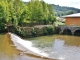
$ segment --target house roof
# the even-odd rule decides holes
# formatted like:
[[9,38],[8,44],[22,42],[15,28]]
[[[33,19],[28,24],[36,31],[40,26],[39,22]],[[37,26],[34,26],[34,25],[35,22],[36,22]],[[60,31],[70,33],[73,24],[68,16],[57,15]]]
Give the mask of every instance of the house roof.
[[63,17],[80,17],[80,13],[76,13],[74,14],[62,16]]

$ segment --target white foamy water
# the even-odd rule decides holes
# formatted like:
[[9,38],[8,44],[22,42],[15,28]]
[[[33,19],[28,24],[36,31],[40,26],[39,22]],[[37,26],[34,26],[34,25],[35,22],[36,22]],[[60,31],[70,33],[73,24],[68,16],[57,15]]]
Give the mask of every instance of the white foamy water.
[[33,47],[33,45],[31,41],[21,39],[21,38],[16,35],[12,33],[9,33],[11,37],[11,39],[16,47],[18,48],[16,49],[19,49],[23,51],[26,51],[26,53],[30,53],[36,55],[43,57],[49,57],[48,54],[45,53],[41,51],[35,47]]

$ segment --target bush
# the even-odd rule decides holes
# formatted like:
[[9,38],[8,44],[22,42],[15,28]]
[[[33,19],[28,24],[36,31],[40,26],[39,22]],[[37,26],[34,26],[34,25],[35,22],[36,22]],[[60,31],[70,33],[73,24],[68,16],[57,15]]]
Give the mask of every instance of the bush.
[[48,34],[47,27],[44,27],[43,30],[43,35],[47,35]]
[[20,28],[16,28],[16,32],[15,33],[22,37],[26,37],[27,34],[25,33],[24,29]]
[[[19,27],[17,28],[15,33],[22,37],[34,37],[42,35],[50,35],[54,34],[54,27],[52,26],[48,26],[50,27],[43,27],[40,32],[39,29],[35,28],[30,28],[32,29],[29,28],[30,31],[26,31],[28,30],[28,27],[25,31],[25,28]],[[41,34],[39,33],[42,32]]]
[[49,35],[54,34],[54,30],[53,26],[49,26],[51,27],[47,27],[47,31]]
[[5,24],[4,23],[0,23],[0,33],[8,31],[5,29]]
[[33,37],[37,36],[37,30],[33,28],[32,35]]
[[47,20],[43,20],[45,26],[46,25],[50,22]]
[[44,27],[43,31],[43,35],[50,35],[54,34],[54,30],[53,26],[49,26],[51,27]]

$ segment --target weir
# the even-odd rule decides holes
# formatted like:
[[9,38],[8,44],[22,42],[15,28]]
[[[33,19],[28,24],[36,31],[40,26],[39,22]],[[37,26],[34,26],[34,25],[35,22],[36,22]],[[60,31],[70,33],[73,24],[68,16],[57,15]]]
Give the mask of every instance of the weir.
[[[48,55],[48,54],[40,50],[35,47],[33,47],[33,43],[30,41],[21,39],[20,37],[12,33],[9,33],[11,37],[11,39],[14,44],[15,47],[16,45],[16,48],[22,51],[27,54],[27,53],[32,54],[36,56],[39,56],[44,59],[55,60],[63,60],[63,58],[53,58]],[[21,54],[20,52],[19,54]]]
[[16,49],[19,49],[26,52],[25,53],[27,52],[28,53],[29,53],[43,57],[47,57],[49,56],[45,53],[34,47],[33,46],[31,41],[25,40],[22,39],[14,34],[10,33],[9,33],[11,37],[11,39],[16,47],[18,48]]

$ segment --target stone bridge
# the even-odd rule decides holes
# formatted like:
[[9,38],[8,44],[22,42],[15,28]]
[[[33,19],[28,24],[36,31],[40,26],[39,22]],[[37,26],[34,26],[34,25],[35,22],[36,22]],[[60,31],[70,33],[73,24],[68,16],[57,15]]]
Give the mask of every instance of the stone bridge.
[[59,32],[60,34],[63,33],[64,30],[70,30],[73,36],[75,32],[75,31],[80,30],[80,26],[59,26],[57,27],[61,30]]

